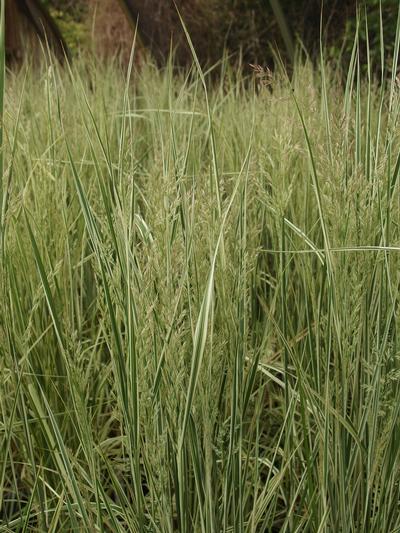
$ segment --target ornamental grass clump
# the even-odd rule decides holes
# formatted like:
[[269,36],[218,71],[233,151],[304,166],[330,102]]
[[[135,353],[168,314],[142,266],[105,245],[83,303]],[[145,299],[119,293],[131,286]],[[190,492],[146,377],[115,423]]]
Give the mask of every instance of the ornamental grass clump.
[[223,63],[219,83],[195,62],[189,71],[175,71],[172,59],[162,71],[148,64],[123,76],[119,66],[78,59],[70,69],[51,62],[34,71],[28,64],[7,76],[4,113],[1,231],[0,302],[0,520],[3,531],[99,531],[174,532],[355,531],[394,532],[400,528],[400,366],[399,325],[400,257],[399,196],[400,146],[399,125],[400,93],[395,81],[400,37],[398,31],[389,79],[362,75],[357,39],[346,77],[322,60],[317,67],[298,55],[290,81],[281,68],[269,74],[266,88],[242,76],[242,70]]

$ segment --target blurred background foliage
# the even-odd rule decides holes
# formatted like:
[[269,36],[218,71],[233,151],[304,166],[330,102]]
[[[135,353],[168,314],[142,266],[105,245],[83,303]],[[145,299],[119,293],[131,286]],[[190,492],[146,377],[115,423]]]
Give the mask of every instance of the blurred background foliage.
[[56,22],[63,36],[68,47],[72,53],[77,52],[80,47],[87,47],[89,43],[88,40],[89,36],[87,26],[87,2],[80,0],[43,0],[43,4],[48,8],[49,12]]
[[[288,30],[292,42],[302,43],[310,55],[317,55],[319,48],[321,12],[323,24],[323,40],[327,54],[333,58],[341,57],[345,59],[351,54],[357,23],[357,12],[363,17],[367,13],[368,27],[368,40],[373,60],[377,66],[380,61],[380,41],[381,7],[386,51],[389,58],[395,38],[399,0],[366,0],[358,3],[353,0],[249,0],[176,0],[176,4],[189,31],[200,60],[204,64],[213,64],[221,58],[224,52],[243,58],[244,62],[271,65],[274,56],[273,48],[285,59],[290,59],[291,51],[285,36],[284,27]],[[82,49],[89,49],[102,56],[120,56],[125,62],[129,56],[135,22],[139,19],[138,32],[143,53],[150,52],[159,64],[163,64],[173,46],[177,63],[184,65],[192,60],[173,0],[36,0],[47,10],[57,25],[72,56]],[[362,21],[359,30],[361,46],[359,55],[366,58],[367,31]],[[31,0],[9,0],[19,6],[23,4],[36,4]]]

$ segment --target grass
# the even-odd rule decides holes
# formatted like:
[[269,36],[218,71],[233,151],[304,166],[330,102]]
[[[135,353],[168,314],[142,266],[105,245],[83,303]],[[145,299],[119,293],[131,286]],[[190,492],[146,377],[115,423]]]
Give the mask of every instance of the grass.
[[395,76],[400,38],[398,34],[391,78],[379,82],[361,75],[356,41],[346,83],[340,71],[323,63],[315,68],[305,58],[297,58],[290,82],[280,68],[260,91],[238,71],[223,63],[221,82],[212,82],[195,64],[191,72],[175,72],[172,62],[162,71],[149,64],[125,77],[118,68],[77,60],[71,70],[50,62],[34,69],[28,64],[7,75],[4,116],[1,235],[3,250],[0,275],[3,296],[0,302],[0,531],[273,532],[400,532],[400,340],[398,336],[400,277],[399,127],[400,91]]

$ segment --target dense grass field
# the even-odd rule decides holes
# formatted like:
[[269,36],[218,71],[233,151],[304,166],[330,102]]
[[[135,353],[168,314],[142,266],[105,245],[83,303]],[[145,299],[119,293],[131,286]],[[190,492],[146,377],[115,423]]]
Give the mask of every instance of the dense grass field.
[[115,66],[76,61],[71,70],[51,63],[7,73],[4,118],[4,139],[0,239],[0,532],[60,532],[83,531],[171,533],[212,532],[400,532],[400,241],[400,88],[394,73],[382,82],[358,67],[356,52],[346,74],[331,66],[315,66],[299,58],[289,79],[278,67],[273,74],[259,72],[252,80],[223,62],[201,76],[195,64],[190,72],[178,72],[170,65],[162,71],[148,65],[128,76]]

